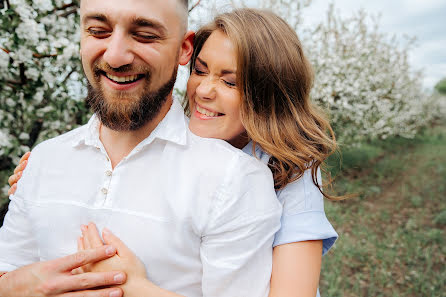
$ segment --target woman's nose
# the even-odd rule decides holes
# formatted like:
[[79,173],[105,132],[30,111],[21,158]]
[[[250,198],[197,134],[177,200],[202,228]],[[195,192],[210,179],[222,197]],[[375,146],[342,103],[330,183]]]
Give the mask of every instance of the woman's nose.
[[202,99],[206,99],[211,100],[215,98],[216,89],[216,83],[215,79],[211,76],[208,76],[201,81],[196,90],[196,94]]

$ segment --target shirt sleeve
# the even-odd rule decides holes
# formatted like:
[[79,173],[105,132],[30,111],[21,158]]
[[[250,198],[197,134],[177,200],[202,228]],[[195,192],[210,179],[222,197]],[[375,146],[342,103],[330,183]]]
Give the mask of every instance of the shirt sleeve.
[[32,230],[23,196],[32,186],[32,174],[33,160],[34,155],[31,155],[28,165],[19,182],[17,190],[15,194],[10,196],[10,202],[8,211],[5,217],[3,225],[0,229],[0,271],[11,271],[23,266],[39,261],[37,246]]
[[213,206],[209,214],[209,221],[202,237],[200,252],[203,267],[202,288],[204,297],[236,296],[264,297],[268,296],[272,262],[272,245],[275,233],[280,227],[281,206],[275,195],[271,173],[268,168],[256,160],[250,158],[249,162],[245,162],[234,168],[230,172],[231,177],[223,183],[221,190],[215,198]]
[[[325,215],[323,203],[323,196],[313,182],[311,175],[311,170],[307,170],[301,178],[288,185],[278,193],[278,198],[283,206],[283,214],[281,220],[281,227],[275,236],[274,246],[295,242],[314,240],[323,240],[323,254],[327,253],[330,248],[334,245],[338,235]],[[321,180],[320,171],[318,171],[318,179]]]

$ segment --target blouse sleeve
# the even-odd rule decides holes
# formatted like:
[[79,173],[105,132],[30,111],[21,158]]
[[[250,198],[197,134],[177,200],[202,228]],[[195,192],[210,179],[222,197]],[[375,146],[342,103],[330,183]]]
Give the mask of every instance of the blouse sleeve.
[[[289,184],[276,194],[283,207],[283,213],[281,219],[281,229],[275,234],[274,246],[295,242],[314,240],[323,240],[323,256],[334,244],[338,235],[326,217],[323,204],[323,196],[313,182],[311,175],[311,170],[307,170],[301,178]],[[320,171],[318,171],[318,179],[321,180]]]

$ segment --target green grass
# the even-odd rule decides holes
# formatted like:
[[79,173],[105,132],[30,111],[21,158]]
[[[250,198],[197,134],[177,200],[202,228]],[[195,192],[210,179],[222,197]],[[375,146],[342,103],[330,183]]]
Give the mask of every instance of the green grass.
[[332,172],[337,174],[335,181],[335,190],[338,194],[357,193],[358,197],[342,202],[326,202],[327,215],[339,233],[340,237],[334,248],[324,257],[321,279],[321,295],[333,297],[366,296],[445,296],[446,267],[446,135],[444,126],[434,128],[411,140],[398,138],[379,141],[342,152],[342,169],[335,165],[339,163],[339,157],[333,157],[330,161]]

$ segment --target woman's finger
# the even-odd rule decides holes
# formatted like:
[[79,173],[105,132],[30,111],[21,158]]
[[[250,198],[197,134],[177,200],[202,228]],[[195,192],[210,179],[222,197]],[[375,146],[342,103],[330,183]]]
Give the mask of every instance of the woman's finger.
[[8,196],[12,195],[13,193],[14,195],[17,189],[17,184],[13,184],[13,185],[8,191]]
[[85,250],[83,242],[83,237],[78,237],[77,242],[78,251]]
[[102,246],[103,244],[102,240],[99,234],[99,232],[95,224],[91,222],[90,222],[87,227],[87,231],[88,237],[89,242],[92,248],[94,248]]
[[11,186],[17,183],[17,182],[20,178],[22,176],[22,172],[18,172],[18,173],[11,175],[8,180],[9,185]]
[[86,225],[82,225],[81,228],[83,240],[84,249],[86,250],[91,249],[91,247],[88,236],[88,229]]
[[133,254],[129,248],[115,235],[108,229],[104,227],[103,232],[102,232],[105,244],[111,245],[115,247],[117,250],[117,254],[120,256],[134,255]]
[[24,154],[21,158],[19,162],[20,163],[21,163],[26,160],[28,160],[31,153],[32,152],[28,152]]
[[17,165],[14,171],[14,175],[15,174],[24,170],[28,162],[27,160],[26,160],[22,162]]

